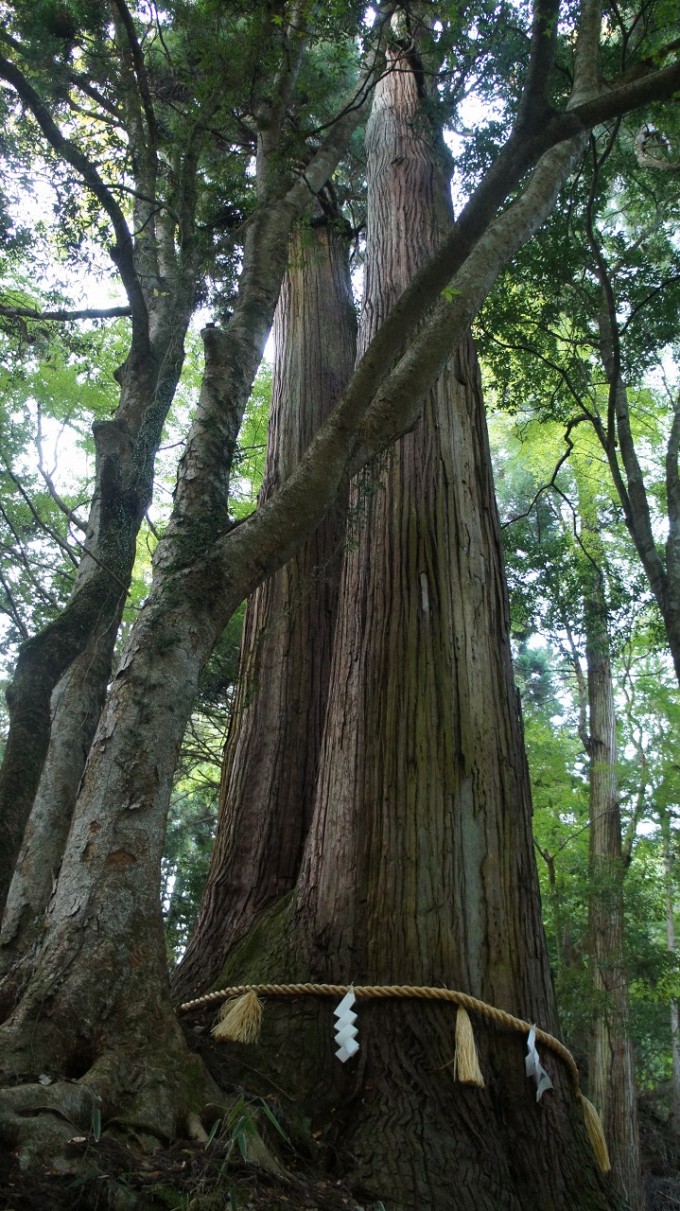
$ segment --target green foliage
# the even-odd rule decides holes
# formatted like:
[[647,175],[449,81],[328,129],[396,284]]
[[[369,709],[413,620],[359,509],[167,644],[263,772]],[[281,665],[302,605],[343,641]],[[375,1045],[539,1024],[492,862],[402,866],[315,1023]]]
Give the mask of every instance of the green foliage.
[[251,512],[263,479],[272,385],[272,367],[263,362],[256,379],[240,433],[232,475],[229,508],[238,520]]
[[[114,409],[117,393],[112,374],[124,354],[125,336],[121,326],[55,333],[55,325],[26,321],[0,335],[0,612],[5,618],[4,640],[6,657],[11,657],[13,646],[52,619],[69,596],[82,545],[94,464],[91,424]],[[15,287],[4,296],[15,297],[23,291]]]
[[638,1080],[647,1089],[668,1078],[671,1065],[669,1003],[680,994],[677,959],[667,944],[667,885],[659,820],[680,804],[680,772],[668,739],[680,722],[680,695],[631,546],[611,504],[611,495],[591,437],[579,426],[570,433],[574,446],[569,461],[553,475],[564,446],[559,425],[495,418],[492,426],[501,508],[506,519],[518,518],[504,530],[509,581],[511,585],[516,674],[521,695],[534,804],[534,826],[545,923],[563,1031],[575,1053],[586,1061],[592,1016],[598,1006],[592,990],[588,956],[589,904],[596,895],[600,905],[618,894],[618,879],[593,867],[589,857],[587,725],[587,701],[584,674],[584,601],[594,580],[605,590],[617,688],[620,805],[628,866],[624,882],[625,952]]

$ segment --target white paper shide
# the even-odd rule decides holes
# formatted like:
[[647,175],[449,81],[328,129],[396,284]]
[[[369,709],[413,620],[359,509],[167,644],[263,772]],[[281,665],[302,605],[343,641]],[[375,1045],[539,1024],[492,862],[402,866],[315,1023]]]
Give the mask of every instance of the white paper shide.
[[537,1089],[536,1099],[537,1103],[545,1091],[553,1088],[553,1083],[550,1077],[541,1064],[536,1047],[536,1029],[532,1026],[527,1039],[527,1055],[525,1059],[525,1068],[527,1077],[535,1080]]
[[356,1054],[360,1046],[356,1038],[357,1034],[357,1028],[355,1024],[357,1020],[357,1014],[352,1010],[356,1000],[355,991],[351,987],[333,1012],[336,1019],[334,1030],[334,1038],[337,1048],[335,1053],[337,1058],[343,1063]]

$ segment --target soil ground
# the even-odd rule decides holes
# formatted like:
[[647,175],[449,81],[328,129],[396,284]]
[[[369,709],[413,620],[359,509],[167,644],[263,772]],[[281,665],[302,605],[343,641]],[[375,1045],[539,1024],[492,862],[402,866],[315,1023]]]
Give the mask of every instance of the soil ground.
[[[381,1204],[365,1200],[347,1177],[352,1161],[334,1154],[287,1119],[281,1107],[247,1095],[229,1084],[227,1049],[213,1047],[201,1030],[202,1037],[193,1039],[224,1092],[229,1112],[213,1126],[208,1144],[185,1140],[152,1153],[106,1134],[73,1137],[72,1162],[66,1172],[51,1170],[21,1172],[16,1156],[0,1150],[0,1211],[383,1211]],[[640,1103],[640,1123],[647,1211],[680,1211],[680,1134],[665,1108],[664,1090],[658,1095],[645,1094]]]

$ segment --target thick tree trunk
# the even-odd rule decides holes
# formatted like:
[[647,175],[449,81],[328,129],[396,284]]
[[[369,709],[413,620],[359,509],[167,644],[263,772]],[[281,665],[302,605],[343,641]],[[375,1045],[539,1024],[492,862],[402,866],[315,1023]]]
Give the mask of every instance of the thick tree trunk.
[[[509,648],[507,602],[478,367],[470,340],[465,339],[426,401],[423,416],[396,448],[361,474],[351,496],[354,527],[343,576],[315,813],[294,903],[264,918],[228,961],[224,979],[329,980],[334,982],[448,984],[555,1031],[555,1012],[540,914],[531,836],[529,790]],[[557,1087],[538,1105],[524,1074],[522,1043],[486,1023],[476,1023],[487,1089],[467,1089],[452,1080],[453,1018],[440,1007],[381,1002],[360,1009],[360,1056],[342,1071],[330,1054],[330,1023],[307,1001],[299,1009],[267,1007],[273,1022],[256,1064],[302,1100],[321,1129],[330,1129],[351,1152],[367,1198],[381,1198],[392,1211],[417,1207],[549,1211],[612,1206],[594,1166],[564,1073],[546,1054]],[[402,69],[379,82],[367,135],[369,192],[368,273],[363,339],[366,344],[417,266],[444,236],[450,221],[446,186],[431,150],[415,74]]]
[[[628,985],[624,956],[623,856],[616,770],[616,723],[613,693],[607,605],[600,573],[590,566],[586,573],[590,582],[584,608],[589,709],[588,753],[589,757],[590,861],[589,944],[594,1003],[589,1056],[589,1094],[602,1116],[610,1149],[613,1177],[632,1211],[641,1211],[644,1204],[641,1182],[637,1106],[628,1005]],[[598,553],[604,557],[596,532],[592,537],[598,544]]]
[[[197,926],[173,981],[174,993],[184,1000],[210,985],[222,966],[228,949],[248,931],[260,911],[295,885],[312,810],[325,709],[345,526],[345,501],[340,497],[315,533],[293,560],[255,591],[246,611],[238,690],[225,751],[216,841]],[[274,321],[275,355],[272,409],[262,500],[266,500],[290,474],[346,385],[355,361],[355,324],[346,238],[332,222],[305,227],[291,242],[290,259]]]
[[[47,1094],[58,1099],[64,1078],[80,1078],[72,1093],[72,1119],[86,1129],[95,1096],[100,1099],[104,1125],[110,1115],[141,1124],[160,1138],[173,1137],[187,1113],[200,1108],[211,1089],[191,1061],[168,1001],[158,882],[171,777],[201,665],[216,635],[209,605],[185,596],[182,572],[168,574],[162,589],[140,618],[111,689],[89,758],[55,894],[49,908],[40,956],[15,1012],[2,1028],[2,1074],[45,1072],[57,1082]],[[0,1131],[21,1148],[25,1157],[55,1150],[73,1131],[73,1122],[45,1122],[44,1108],[50,1105],[31,1084],[0,1093]],[[140,738],[146,735],[153,717],[153,738],[140,746]]]
[[6,971],[15,960],[29,951],[34,940],[42,932],[45,910],[59,871],[80,782],[104,701],[106,687],[111,674],[112,658],[119,622],[119,614],[109,619],[102,632],[95,630],[83,654],[75,660],[54,691],[52,698],[52,723],[49,747],[35,799],[25,830],[17,864],[9,890],[0,937],[0,967]]

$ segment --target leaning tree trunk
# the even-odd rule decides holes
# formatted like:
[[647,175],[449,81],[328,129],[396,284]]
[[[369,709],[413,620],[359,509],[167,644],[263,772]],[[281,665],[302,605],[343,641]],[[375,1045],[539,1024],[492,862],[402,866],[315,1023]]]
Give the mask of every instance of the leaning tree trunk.
[[[343,575],[315,812],[295,899],[264,915],[225,967],[228,983],[254,979],[449,985],[554,1031],[556,1024],[532,849],[528,779],[510,657],[507,601],[478,366],[470,339],[464,339],[431,394],[413,431],[357,479],[351,494],[352,533]],[[564,1070],[545,1055],[557,1087],[538,1104],[524,1075],[523,1042],[480,1019],[477,1030],[486,1085],[483,1092],[454,1082],[452,1016],[447,1007],[382,1001],[360,1008],[360,1055],[343,1070],[331,1057],[329,1020],[310,998],[295,1006],[267,1006],[267,1029],[255,1065],[303,1101],[317,1128],[347,1148],[362,1184],[360,1200],[381,1199],[392,1210],[461,1208],[467,1211],[549,1211],[612,1206],[592,1161]],[[416,268],[444,236],[450,222],[448,191],[431,149],[416,74],[402,67],[379,82],[367,134],[369,198],[367,294],[362,339],[367,344]]]
[[[312,810],[326,702],[332,641],[345,530],[345,501],[340,497],[311,539],[290,562],[258,589],[248,603],[242,646],[238,690],[225,749],[216,842],[196,929],[172,983],[175,992],[182,1000],[209,986],[222,966],[227,952],[248,930],[260,911],[295,885]],[[275,357],[272,408],[262,499],[266,500],[289,475],[346,385],[355,360],[355,325],[346,236],[333,220],[306,225],[291,242],[289,264],[274,320]]]
[[[625,874],[616,770],[616,722],[608,625],[608,608],[601,571],[589,562],[584,572],[587,579],[584,606],[588,695],[589,816],[590,822],[589,861],[591,886],[589,904],[589,947],[593,1000],[588,1076],[589,1095],[601,1113],[610,1148],[613,1178],[632,1211],[641,1211],[644,1204],[641,1180],[637,1106],[629,1017],[628,986],[624,953],[623,879]],[[606,557],[595,519],[589,525],[589,548],[602,569]],[[588,517],[588,507],[582,503],[582,514]]]
[[[152,299],[145,331],[134,331],[129,355],[117,373],[121,388],[119,406],[113,419],[94,423],[96,479],[84,552],[70,601],[56,619],[22,647],[8,696],[10,731],[0,774],[0,912],[5,905],[20,852],[20,867],[3,936],[3,966],[27,949],[38,928],[59,866],[80,779],[110,675],[112,652],[133,570],[138,530],[151,501],[155,455],[180,374],[184,355],[184,338],[193,306],[193,269],[185,265],[162,300]],[[37,795],[41,797],[32,834],[21,852],[22,838]],[[59,712],[61,731],[50,751],[52,721]],[[33,856],[40,852],[39,867],[34,869]]]
[[[285,265],[292,208],[263,208],[248,231],[240,293],[228,329],[205,328],[206,365],[197,413],[182,460],[172,518],[155,554],[152,590],[134,625],[107,698],[89,754],[64,855],[37,952],[21,995],[0,1026],[0,1133],[28,1164],[38,1156],[63,1165],[65,1147],[75,1128],[89,1131],[94,1107],[109,1119],[164,1140],[175,1135],[186,1118],[219,1096],[201,1065],[190,1054],[170,1002],[160,910],[160,866],[173,772],[202,669],[224,627],[242,600],[289,559],[317,528],[338,493],[355,431],[350,420],[328,424],[314,443],[317,459],[307,459],[271,500],[242,525],[233,526],[226,512],[230,469],[243,412],[271,323]],[[49,1086],[35,1081],[36,1072],[51,1078]]]

